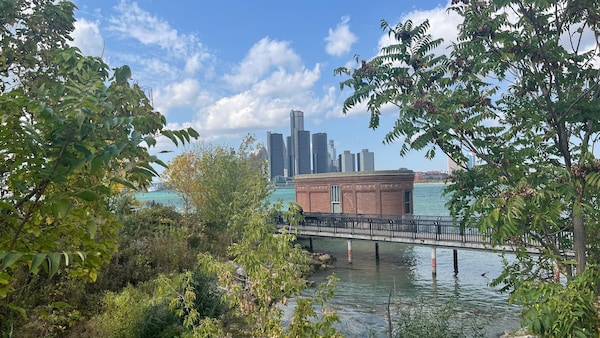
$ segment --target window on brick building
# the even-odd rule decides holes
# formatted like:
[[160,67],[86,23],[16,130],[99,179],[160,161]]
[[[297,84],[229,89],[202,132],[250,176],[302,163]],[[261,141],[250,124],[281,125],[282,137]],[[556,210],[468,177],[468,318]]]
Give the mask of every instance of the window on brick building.
[[339,213],[341,212],[340,203],[340,189],[339,185],[332,185],[330,189],[331,189],[330,193],[331,205],[331,209],[332,213]]
[[404,195],[405,209],[405,214],[411,214],[411,192],[409,191],[405,191]]

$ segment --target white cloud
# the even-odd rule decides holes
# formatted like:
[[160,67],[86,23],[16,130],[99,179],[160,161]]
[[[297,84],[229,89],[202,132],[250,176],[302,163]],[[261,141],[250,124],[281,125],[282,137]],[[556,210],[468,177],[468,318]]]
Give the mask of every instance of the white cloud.
[[272,98],[259,96],[251,91],[245,91],[234,95],[222,98],[206,109],[201,110],[198,115],[200,129],[207,133],[221,133],[224,131],[231,133],[237,131],[257,129],[255,130],[266,130],[265,128],[281,125],[281,121],[285,121],[288,118],[289,110],[299,106],[291,98],[281,97]]
[[[414,25],[418,25],[424,21],[429,20],[430,27],[427,34],[431,34],[434,39],[441,38],[445,41],[433,53],[446,53],[450,52],[447,48],[452,42],[457,40],[458,34],[458,25],[462,23],[463,19],[462,17],[453,11],[447,11],[451,3],[449,1],[445,6],[441,6],[428,10],[417,10],[409,12],[401,17],[400,22],[404,22],[410,19]],[[386,33],[380,38],[379,45],[380,48],[395,42]],[[391,21],[389,25],[393,25]]]
[[318,63],[313,70],[303,69],[298,71],[288,72],[284,68],[280,68],[274,72],[267,78],[259,82],[253,86],[253,91],[260,96],[275,96],[292,95],[306,90],[310,90],[319,79],[320,77],[320,68]]
[[141,9],[136,2],[130,2],[126,0],[121,0],[115,8],[119,16],[110,17],[109,21],[112,25],[110,29],[121,34],[122,36],[136,39],[145,45],[157,45],[176,54],[187,54],[187,40],[192,38],[178,34],[177,30],[171,27],[168,22],[162,20]]
[[74,26],[75,28],[71,35],[73,38],[73,44],[79,48],[84,55],[97,56],[103,56],[104,48],[104,40],[100,32],[99,23],[86,20],[82,18],[75,21]]
[[209,109],[209,115],[207,116],[205,128],[209,129],[245,129],[260,126],[261,122],[257,118],[256,109],[260,103],[260,98],[253,95],[249,92],[244,92],[234,96],[223,98],[217,101],[215,105]]
[[201,95],[200,92],[200,85],[196,79],[188,78],[182,81],[169,84],[156,90],[154,94],[155,103],[159,111],[160,111],[164,114],[168,114],[168,112],[171,108],[175,107],[196,106],[196,103]]
[[232,72],[224,76],[224,80],[239,92],[226,97],[221,98],[208,108],[200,110],[196,117],[201,129],[207,135],[216,133],[229,134],[246,130],[258,130],[262,131],[275,127],[280,127],[283,121],[287,121],[290,109],[301,109],[309,115],[322,112],[331,104],[316,97],[312,91],[315,85],[321,76],[321,67],[318,63],[310,70],[303,65],[301,58],[292,50],[287,42],[277,41],[267,38],[263,38],[251,47],[246,56]]
[[[312,87],[303,89],[299,88],[294,92],[284,93],[259,93],[255,88],[222,98],[206,109],[201,109],[197,116],[197,121],[204,134],[213,134],[232,133],[251,130],[255,130],[261,133],[271,128],[277,128],[287,124],[290,109],[299,109],[305,112],[306,116],[312,119],[327,117],[335,104],[335,100],[329,95],[333,95],[333,91],[329,91],[325,97],[317,97],[311,92]],[[264,85],[274,89],[275,86]],[[310,70],[309,74],[314,73]]]
[[302,63],[300,57],[289,47],[288,42],[271,40],[267,37],[262,39],[254,45],[253,45],[248,53],[239,65],[235,69],[233,74],[228,74],[224,76],[225,81],[236,87],[243,88],[258,81],[269,71],[281,67],[293,69],[298,69],[302,67]]
[[184,60],[186,70],[197,71],[203,66],[203,62],[213,60],[213,57],[199,41],[196,36],[189,34],[181,34],[166,21],[153,15],[139,7],[137,3],[126,0],[122,0],[114,8],[117,14],[107,19],[110,24],[109,30],[116,33],[122,38],[126,39],[130,38],[138,41],[142,44],[151,47],[157,47],[166,52],[165,58]]
[[357,37],[350,31],[349,24],[349,17],[343,17],[341,22],[337,26],[335,30],[329,29],[329,33],[325,40],[327,42],[326,47],[326,52],[331,55],[336,56],[340,56],[347,53],[351,50],[352,45],[357,41]]
[[198,53],[196,53],[189,57],[186,61],[184,71],[189,74],[193,73],[196,73],[201,67],[201,63],[202,55]]

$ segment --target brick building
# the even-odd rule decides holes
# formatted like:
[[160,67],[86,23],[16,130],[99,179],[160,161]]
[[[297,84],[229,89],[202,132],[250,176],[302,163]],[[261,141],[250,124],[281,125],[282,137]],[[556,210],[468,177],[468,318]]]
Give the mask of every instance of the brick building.
[[413,192],[414,172],[410,170],[387,170],[383,171],[353,172],[343,172],[305,175],[298,175],[294,177],[296,193],[296,201],[305,212],[339,213],[373,215],[401,215],[413,213]]

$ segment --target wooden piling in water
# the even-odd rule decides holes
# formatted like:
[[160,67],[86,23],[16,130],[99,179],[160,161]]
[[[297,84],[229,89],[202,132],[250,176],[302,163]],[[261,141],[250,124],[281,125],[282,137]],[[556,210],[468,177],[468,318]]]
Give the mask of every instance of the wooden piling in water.
[[351,264],[352,264],[352,240],[348,240],[348,263]]
[[432,247],[431,250],[431,259],[432,275],[435,277],[437,274],[436,252],[436,247]]
[[453,249],[453,256],[454,270],[454,274],[457,275],[458,273],[458,257],[457,250],[455,249]]

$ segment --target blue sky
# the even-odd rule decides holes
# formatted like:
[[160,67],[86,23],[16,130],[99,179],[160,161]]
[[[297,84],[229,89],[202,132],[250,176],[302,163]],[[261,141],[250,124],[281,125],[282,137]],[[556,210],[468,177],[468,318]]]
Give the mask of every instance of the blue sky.
[[[90,1],[76,0],[76,28],[73,34],[75,44],[87,55],[102,56],[112,68],[126,64],[131,67],[134,81],[144,88],[158,110],[166,116],[170,128],[195,127],[204,141],[237,147],[244,136],[249,133],[265,145],[267,131],[289,134],[289,110],[302,110],[305,114],[305,129],[312,133],[325,132],[334,140],[338,154],[347,149],[354,153],[367,149],[375,153],[375,170],[406,168],[419,171],[447,169],[447,158],[441,154],[432,160],[425,159],[422,153],[415,152],[404,158],[399,157],[399,144],[382,144],[383,137],[391,128],[397,114],[395,108],[385,112],[379,130],[368,129],[369,115],[364,108],[358,108],[345,115],[341,112],[344,99],[351,94],[350,90],[341,91],[338,84],[345,78],[333,75],[333,70],[341,66],[354,67],[354,55],[370,60],[388,40],[379,25],[382,18],[392,24],[409,19],[419,22],[427,18],[431,21],[432,35],[450,40],[455,37],[458,18],[446,12],[449,2],[425,0],[419,1],[295,1],[267,0],[248,1],[116,0]],[[174,151],[162,159],[166,161],[187,148],[174,148],[165,142],[152,152],[165,147]]]

